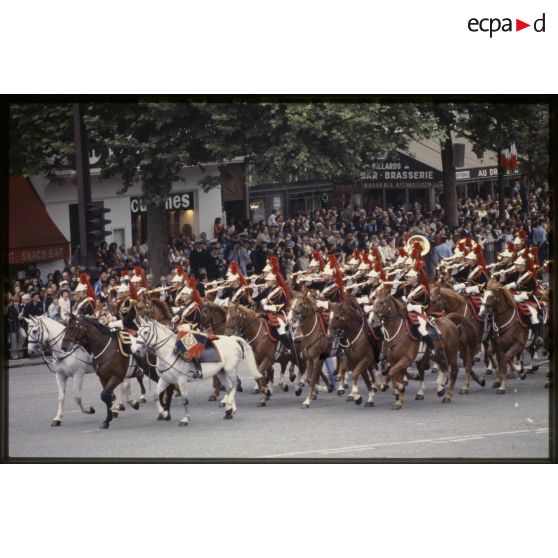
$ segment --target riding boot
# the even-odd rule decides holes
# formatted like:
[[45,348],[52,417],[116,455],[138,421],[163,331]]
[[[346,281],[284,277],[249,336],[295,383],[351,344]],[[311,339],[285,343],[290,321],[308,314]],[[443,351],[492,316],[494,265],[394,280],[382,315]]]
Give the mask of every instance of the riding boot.
[[195,370],[193,376],[194,379],[201,379],[202,377],[202,368],[201,363],[199,359],[195,357],[193,357],[191,361],[194,365],[195,366]]
[[422,340],[424,340],[428,348],[430,349],[432,356],[434,356],[436,352],[433,341],[430,335],[426,335],[422,337]]
[[279,336],[279,337],[283,346],[286,357],[291,355],[291,346],[289,334],[285,333]]

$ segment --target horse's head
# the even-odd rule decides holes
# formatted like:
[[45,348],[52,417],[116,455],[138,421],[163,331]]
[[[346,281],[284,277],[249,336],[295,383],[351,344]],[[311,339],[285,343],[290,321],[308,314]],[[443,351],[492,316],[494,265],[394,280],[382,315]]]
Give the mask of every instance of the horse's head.
[[435,286],[433,286],[430,292],[430,299],[431,309],[435,312],[442,312],[447,310],[446,306],[447,302],[445,298],[442,294],[442,285],[437,283]]
[[479,310],[479,316],[484,316],[487,310],[493,310],[505,303],[505,298],[504,288],[498,283],[492,282],[487,285],[486,289],[482,298],[482,303]]
[[72,314],[70,314],[70,318],[63,337],[61,347],[64,352],[70,350],[71,346],[76,344],[81,345],[89,343],[89,333],[87,324],[84,318],[76,317]]
[[297,293],[293,300],[290,310],[287,317],[287,322],[292,325],[298,325],[308,316],[309,316],[315,306],[313,299],[309,293]]
[[370,316],[372,326],[376,327],[386,321],[395,317],[399,314],[395,300],[388,290],[382,289],[378,294],[373,304]]
[[329,320],[328,333],[329,337],[339,336],[344,329],[347,323],[347,314],[346,309],[344,304],[340,303],[331,303],[329,308],[330,312]]
[[243,307],[238,303],[229,303],[225,324],[225,335],[240,335],[245,332],[246,326],[246,316]]
[[28,352],[30,356],[34,357],[38,355],[40,350],[48,340],[48,331],[42,325],[41,320],[33,316],[29,319],[25,318],[28,325]]
[[154,335],[153,334],[153,322],[145,318],[141,322],[139,329],[138,327],[137,335],[135,339],[135,343],[132,344],[132,350],[135,356],[142,358],[146,356],[147,351]]

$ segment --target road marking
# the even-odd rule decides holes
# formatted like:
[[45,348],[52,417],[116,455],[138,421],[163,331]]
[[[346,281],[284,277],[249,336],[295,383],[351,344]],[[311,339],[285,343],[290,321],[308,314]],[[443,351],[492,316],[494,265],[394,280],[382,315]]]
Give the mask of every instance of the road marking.
[[549,428],[540,428],[538,429],[528,429],[468,435],[412,440],[371,444],[314,450],[268,455],[262,457],[267,458],[273,458],[292,457],[313,454],[328,454],[345,453],[363,451],[383,447],[424,443],[444,443],[482,439],[490,437],[526,433],[538,433],[536,434],[548,433]]

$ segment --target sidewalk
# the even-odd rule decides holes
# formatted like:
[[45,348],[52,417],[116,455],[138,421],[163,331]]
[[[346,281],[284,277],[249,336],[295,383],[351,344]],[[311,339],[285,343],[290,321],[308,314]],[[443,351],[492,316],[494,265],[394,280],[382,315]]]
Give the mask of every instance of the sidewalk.
[[14,360],[7,360],[6,363],[7,368],[15,368],[31,366],[41,365],[45,364],[42,357],[36,358],[25,358]]

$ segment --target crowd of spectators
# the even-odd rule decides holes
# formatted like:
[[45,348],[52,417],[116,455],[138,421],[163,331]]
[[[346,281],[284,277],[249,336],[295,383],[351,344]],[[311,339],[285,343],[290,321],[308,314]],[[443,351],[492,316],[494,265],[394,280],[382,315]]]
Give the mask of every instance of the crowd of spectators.
[[[391,207],[385,208],[377,207],[370,211],[348,204],[342,209],[323,209],[290,217],[282,215],[276,210],[264,221],[226,227],[216,218],[211,240],[204,231],[199,237],[183,235],[169,240],[168,251],[169,271],[180,264],[200,281],[216,280],[223,277],[231,261],[237,261],[242,274],[248,275],[261,273],[270,254],[277,256],[284,276],[307,269],[313,250],[342,257],[351,254],[354,249],[366,251],[377,245],[385,264],[396,257],[398,248],[404,246],[411,235],[420,234],[428,238],[432,247],[427,259],[430,275],[440,259],[451,255],[455,245],[461,238],[469,236],[484,245],[486,263],[495,262],[496,255],[512,242],[518,229],[524,228],[529,243],[538,247],[541,264],[549,257],[550,225],[550,200],[548,186],[544,185],[532,191],[528,200],[516,190],[511,190],[511,197],[505,199],[506,216],[500,221],[498,201],[490,196],[461,199],[458,206],[459,225],[451,230],[444,222],[444,213],[440,204],[436,204],[432,211],[427,211],[417,203],[413,208]],[[80,269],[74,261],[69,261],[65,268],[42,278],[39,269],[21,279],[9,281],[6,286],[5,313],[7,317],[12,359],[23,356],[27,325],[23,317],[47,314],[54,319],[65,320],[71,310],[70,295],[77,285]],[[96,294],[101,300],[108,295],[109,289],[117,284],[123,271],[139,265],[145,268],[150,285],[167,285],[170,281],[169,276],[153,277],[149,274],[149,249],[147,243],[136,242],[129,248],[103,242],[96,253],[96,270],[90,273]]]

